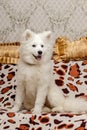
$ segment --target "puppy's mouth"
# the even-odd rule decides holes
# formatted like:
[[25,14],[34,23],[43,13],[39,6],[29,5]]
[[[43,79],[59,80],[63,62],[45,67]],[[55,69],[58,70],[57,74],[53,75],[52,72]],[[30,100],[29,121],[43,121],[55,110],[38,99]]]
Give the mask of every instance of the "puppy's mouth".
[[33,53],[34,58],[39,61],[41,60],[42,56],[42,55],[35,56]]

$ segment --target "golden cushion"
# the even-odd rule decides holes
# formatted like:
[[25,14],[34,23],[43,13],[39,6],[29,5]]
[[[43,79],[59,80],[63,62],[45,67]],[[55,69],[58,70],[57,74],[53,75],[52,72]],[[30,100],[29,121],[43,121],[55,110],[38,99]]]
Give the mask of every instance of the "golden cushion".
[[69,40],[65,37],[59,37],[61,38],[57,38],[55,42],[53,56],[53,58],[55,61],[56,62],[64,60],[78,60],[87,59],[87,37],[83,37],[78,40],[72,41]]
[[19,50],[20,43],[19,42],[16,42],[12,43],[0,43],[0,63],[8,63],[17,64],[19,57],[18,48]]

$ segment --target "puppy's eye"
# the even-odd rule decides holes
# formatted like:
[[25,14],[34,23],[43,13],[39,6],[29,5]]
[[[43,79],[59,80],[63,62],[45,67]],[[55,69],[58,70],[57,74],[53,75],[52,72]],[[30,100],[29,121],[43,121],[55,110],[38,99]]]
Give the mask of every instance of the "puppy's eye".
[[45,45],[41,45],[42,49],[44,46]]
[[32,47],[36,47],[35,43],[34,45],[33,43]]

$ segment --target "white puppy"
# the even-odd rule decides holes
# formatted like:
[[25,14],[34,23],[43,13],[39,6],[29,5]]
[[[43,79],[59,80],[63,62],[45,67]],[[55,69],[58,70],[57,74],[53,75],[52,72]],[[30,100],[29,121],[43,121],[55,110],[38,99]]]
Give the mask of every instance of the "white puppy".
[[45,101],[48,91],[49,84],[51,80],[51,66],[52,68],[51,59],[52,55],[53,45],[51,42],[51,33],[52,32],[48,31],[42,33],[36,34],[33,32],[29,30],[26,30],[23,35],[23,40],[21,43],[19,51],[20,53],[20,59],[18,65],[17,82],[17,86],[15,103],[13,109],[12,107],[12,111],[18,111],[21,109],[22,103],[26,109],[31,110],[33,109],[33,113],[41,113],[42,109],[44,105]]
[[66,112],[83,113],[87,111],[87,103],[85,100],[72,98],[73,97],[66,97],[61,93],[60,89],[56,85],[54,81],[55,81],[53,77],[53,69],[51,60],[53,49],[53,44],[51,38],[51,32],[49,31],[37,34],[34,33],[29,30],[26,30],[23,35],[23,40],[20,47],[20,59],[18,64],[17,83],[18,83],[17,88],[16,98],[14,108],[13,106],[12,111],[19,111],[21,108],[23,102],[25,108],[29,110],[33,110],[33,113],[41,113],[42,111],[42,109],[47,98],[47,102],[49,102],[49,107],[53,109],[51,110],[54,112]]

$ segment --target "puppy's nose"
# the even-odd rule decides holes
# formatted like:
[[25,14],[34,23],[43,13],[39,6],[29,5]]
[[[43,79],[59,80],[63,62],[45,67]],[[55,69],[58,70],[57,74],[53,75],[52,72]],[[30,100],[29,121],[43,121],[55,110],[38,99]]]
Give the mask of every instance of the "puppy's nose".
[[38,51],[38,54],[41,55],[42,53],[42,51]]

